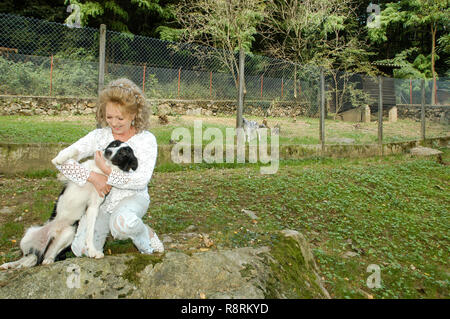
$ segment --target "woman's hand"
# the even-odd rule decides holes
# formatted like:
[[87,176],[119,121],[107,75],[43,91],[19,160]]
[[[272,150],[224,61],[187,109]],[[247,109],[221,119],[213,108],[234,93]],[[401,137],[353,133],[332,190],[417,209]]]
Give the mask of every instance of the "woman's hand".
[[109,176],[109,175],[111,172],[111,166],[110,168],[107,164],[106,166],[106,160],[105,160],[101,151],[96,151],[95,156],[95,162],[98,168],[102,170],[103,173]]
[[109,193],[112,187],[111,185],[106,184],[108,177],[104,175],[95,172],[91,172],[87,180],[89,182],[94,185],[94,186],[100,197],[105,197],[105,195]]

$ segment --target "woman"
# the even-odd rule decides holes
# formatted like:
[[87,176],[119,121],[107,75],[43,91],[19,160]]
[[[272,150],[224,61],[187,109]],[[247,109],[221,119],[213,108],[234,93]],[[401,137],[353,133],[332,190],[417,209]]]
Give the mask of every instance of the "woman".
[[[142,218],[147,211],[150,201],[148,190],[148,184],[152,176],[157,154],[157,143],[154,135],[147,130],[149,123],[149,112],[143,92],[131,81],[127,79],[118,79],[110,83],[99,95],[96,117],[97,123],[102,127],[91,132],[61,152],[71,151],[74,147],[78,152],[78,158],[56,166],[62,174],[80,186],[87,182],[92,183],[102,198],[108,194],[100,208],[95,227],[94,244],[99,251],[103,251],[104,243],[109,232],[117,239],[126,239],[130,238],[141,253],[150,254],[154,252],[164,252],[164,246],[152,229],[143,223]],[[128,144],[133,150],[138,160],[138,169],[133,172],[124,172],[120,170],[113,169],[105,164],[102,152],[112,140],[119,140]],[[71,247],[74,254],[79,257],[88,253],[85,243],[86,235],[86,216],[80,220],[74,240]],[[95,162],[105,175],[89,171],[77,162],[82,159],[95,154]]]

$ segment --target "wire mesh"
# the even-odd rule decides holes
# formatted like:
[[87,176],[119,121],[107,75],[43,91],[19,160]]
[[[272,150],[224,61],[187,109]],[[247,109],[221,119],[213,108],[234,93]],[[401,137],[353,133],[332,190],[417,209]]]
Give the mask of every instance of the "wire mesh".
[[[63,96],[96,97],[98,90],[99,30],[92,28],[71,28],[62,24],[7,14],[0,14],[0,93],[8,95]],[[236,107],[238,92],[238,53],[219,50],[187,43],[175,43],[132,34],[106,31],[105,83],[124,76],[141,86],[148,99],[203,100],[228,101],[231,110]],[[319,134],[319,114],[321,98],[320,85],[320,68],[316,65],[301,65],[282,60],[254,54],[245,54],[245,97],[244,116],[281,116],[293,118],[291,129],[281,131],[289,142],[317,143]],[[325,70],[326,141],[333,142],[334,138],[351,140],[355,143],[375,143],[378,137],[377,130],[379,95],[378,78],[335,70]],[[422,96],[420,79],[396,79],[383,77],[382,82],[384,141],[394,141],[419,138],[421,134],[421,108]],[[425,81],[425,106],[427,137],[449,135],[449,126],[450,82],[448,78],[437,78],[434,87],[432,80]],[[362,108],[370,107],[370,122],[361,124]],[[360,118],[342,121],[347,114],[356,111]],[[397,115],[397,121],[393,121],[395,110]],[[433,98],[437,105],[430,105]],[[306,118],[296,121],[296,117]]]
[[6,56],[0,56],[0,92],[5,95],[57,96],[79,96],[88,97],[96,95],[98,84],[98,63],[94,62],[80,60],[66,59],[53,56],[39,56],[16,54],[9,54]]
[[32,18],[0,13],[0,47],[14,49],[16,53],[27,55],[47,56],[59,54],[66,57],[75,57],[79,56],[85,58],[90,57],[92,61],[98,60],[99,42],[99,33],[97,29],[87,27],[81,28],[70,28],[63,24],[46,21]]

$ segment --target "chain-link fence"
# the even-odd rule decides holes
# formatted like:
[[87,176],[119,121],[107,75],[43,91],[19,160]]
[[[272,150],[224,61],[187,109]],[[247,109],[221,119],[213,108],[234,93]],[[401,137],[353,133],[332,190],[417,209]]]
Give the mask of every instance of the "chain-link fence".
[[[70,28],[61,24],[6,14],[0,14],[0,62],[3,67],[1,93],[6,94],[47,95],[58,96],[95,96],[98,86],[98,67],[96,67],[99,55],[99,30],[91,28]],[[142,86],[148,98],[181,99],[236,100],[238,87],[237,74],[238,54],[222,52],[214,49],[191,44],[177,43],[136,35],[106,31],[105,64],[105,82],[120,77],[127,77]],[[246,55],[245,67],[246,101],[264,107],[274,101],[292,101],[302,97],[305,103],[316,102],[318,73],[316,68],[312,71],[312,67],[298,66],[288,62],[255,55]],[[82,77],[86,78],[85,85],[77,85]],[[67,79],[62,82],[58,80],[63,76]],[[317,112],[317,105],[315,105],[312,112]]]
[[[99,86],[100,31],[92,28],[70,28],[66,25],[6,14],[0,14],[0,94],[10,95],[96,97]],[[191,44],[170,42],[136,35],[107,31],[105,38],[105,83],[117,78],[126,77],[141,86],[148,99],[228,101],[231,107],[237,105],[239,54]],[[320,79],[321,69],[316,65],[302,65],[258,55],[247,54],[245,58],[244,117],[285,117],[276,124],[283,126],[280,136],[282,142],[314,144],[319,142],[319,119],[321,103]],[[379,138],[377,123],[380,97],[378,78],[334,70],[324,70],[326,124],[324,133],[327,143],[376,143]],[[384,141],[394,141],[420,138],[422,133],[421,114],[422,97],[421,80],[382,78],[382,89]],[[440,136],[449,134],[449,79],[439,78],[433,86],[433,81],[425,81],[425,112],[427,136]],[[432,100],[438,105],[431,105]]]
[[99,41],[99,33],[97,29],[87,27],[81,28],[70,28],[63,24],[25,17],[0,13],[0,46],[7,49],[16,50],[15,52],[25,55],[31,55],[44,56],[59,55],[66,58],[82,58],[94,61],[98,61]]

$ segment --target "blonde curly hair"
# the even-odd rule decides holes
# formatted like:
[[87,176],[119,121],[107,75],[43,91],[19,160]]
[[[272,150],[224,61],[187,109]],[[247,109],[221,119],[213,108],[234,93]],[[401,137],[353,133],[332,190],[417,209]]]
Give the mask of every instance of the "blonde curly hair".
[[96,119],[98,124],[102,127],[108,126],[106,119],[106,103],[111,102],[117,104],[119,107],[120,112],[130,115],[135,115],[134,123],[133,125],[137,132],[138,133],[149,128],[149,122],[150,110],[144,95],[140,88],[135,83],[128,79],[124,78],[120,78],[109,83],[107,87],[100,92],[97,105]]

